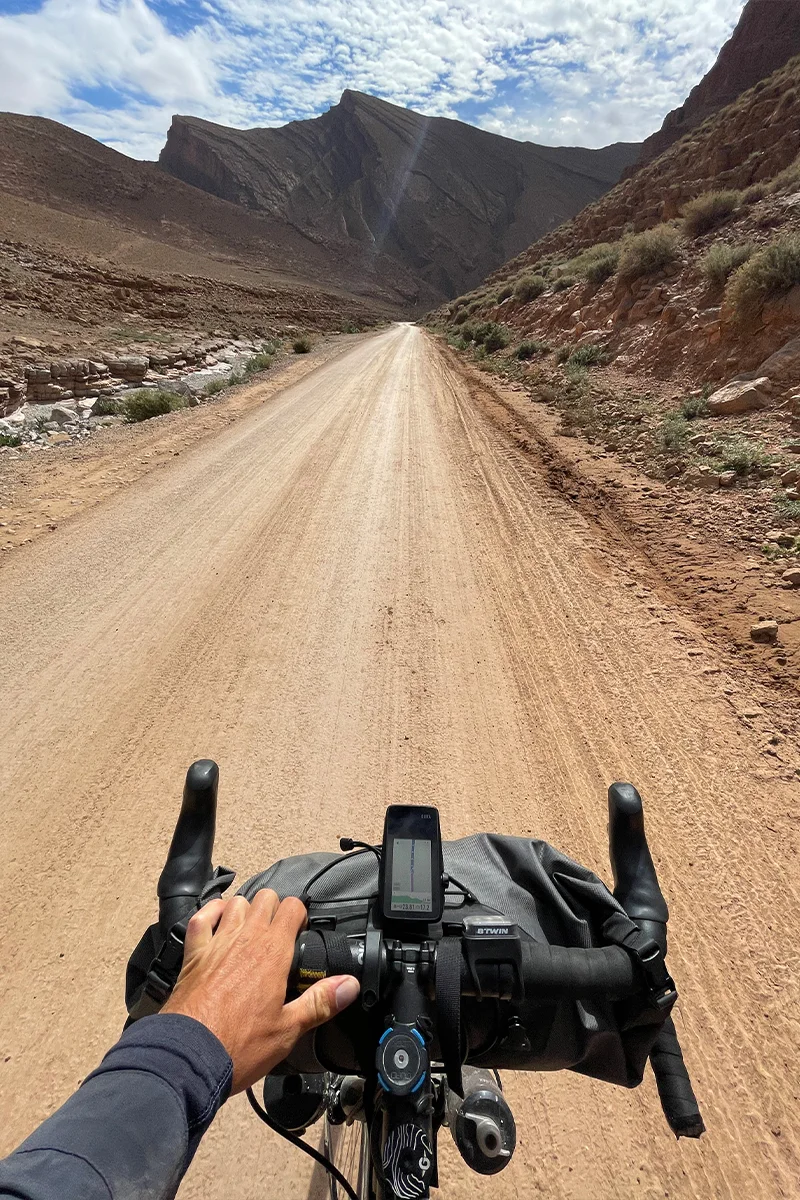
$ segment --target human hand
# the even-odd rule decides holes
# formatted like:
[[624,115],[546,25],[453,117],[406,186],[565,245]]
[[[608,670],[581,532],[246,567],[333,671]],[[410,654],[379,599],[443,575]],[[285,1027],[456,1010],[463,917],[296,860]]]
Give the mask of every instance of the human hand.
[[296,937],[306,924],[306,908],[297,898],[286,898],[281,903],[273,890],[259,890],[251,903],[241,896],[210,902],[191,918],[186,933],[183,967],[173,993],[160,1012],[184,1014],[201,1022],[220,1040],[233,1061],[232,1094],[242,1091],[269,1073],[286,1056],[303,1034],[327,1021],[354,1001],[361,986],[353,976],[337,976],[317,981],[296,1000],[284,1003]]

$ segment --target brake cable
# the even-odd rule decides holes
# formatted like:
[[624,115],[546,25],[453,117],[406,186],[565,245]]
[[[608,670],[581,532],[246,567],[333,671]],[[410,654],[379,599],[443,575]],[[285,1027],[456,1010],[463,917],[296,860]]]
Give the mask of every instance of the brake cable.
[[307,1154],[332,1176],[351,1200],[359,1200],[357,1193],[335,1165],[326,1156],[304,1141],[298,1136],[282,1127],[272,1120],[256,1098],[252,1087],[247,1087],[246,1092],[249,1103],[257,1115],[270,1129]]

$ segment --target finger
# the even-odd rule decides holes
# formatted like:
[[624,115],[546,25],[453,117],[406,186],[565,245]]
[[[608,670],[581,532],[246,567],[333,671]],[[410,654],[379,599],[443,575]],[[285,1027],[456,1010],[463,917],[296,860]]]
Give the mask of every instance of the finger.
[[184,946],[184,959],[192,956],[205,946],[209,944],[212,939],[214,931],[219,923],[228,902],[220,899],[210,902],[192,916],[188,924],[186,934]]
[[241,926],[245,922],[250,906],[245,897],[238,895],[231,898],[227,903],[219,923],[218,930],[221,933],[231,932]]
[[297,936],[306,926],[308,914],[305,906],[297,897],[287,897],[280,904],[272,924],[277,927],[275,932],[284,931],[294,940]]
[[258,921],[266,925],[270,925],[280,905],[279,897],[272,889],[260,889],[252,899],[248,921]]
[[298,998],[284,1007],[284,1016],[290,1035],[295,1039],[329,1020],[353,1002],[359,994],[360,986],[358,980],[351,976],[335,976],[316,983]]

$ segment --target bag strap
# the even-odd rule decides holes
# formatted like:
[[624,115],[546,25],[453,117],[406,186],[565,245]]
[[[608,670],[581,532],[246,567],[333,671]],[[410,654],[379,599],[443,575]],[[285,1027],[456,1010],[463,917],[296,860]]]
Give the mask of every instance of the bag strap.
[[667,1016],[677,999],[677,993],[674,982],[667,969],[664,952],[656,941],[645,933],[625,913],[617,912],[608,917],[601,928],[607,942],[621,946],[635,958],[645,981],[650,1007]]
[[437,945],[435,976],[435,1002],[439,1040],[448,1086],[457,1095],[463,1097],[461,1029],[461,966],[462,960],[461,939],[457,937],[444,937]]

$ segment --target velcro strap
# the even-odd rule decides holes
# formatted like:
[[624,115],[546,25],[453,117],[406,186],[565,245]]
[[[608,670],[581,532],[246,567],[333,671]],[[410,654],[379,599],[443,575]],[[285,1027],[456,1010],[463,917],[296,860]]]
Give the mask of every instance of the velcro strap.
[[461,1028],[461,972],[462,954],[460,938],[446,937],[437,943],[435,977],[435,998],[438,1034],[447,1081],[451,1090],[463,1098]]
[[327,975],[332,976],[353,974],[353,962],[349,943],[345,934],[331,930],[325,929],[320,931],[326,954],[327,962]]

